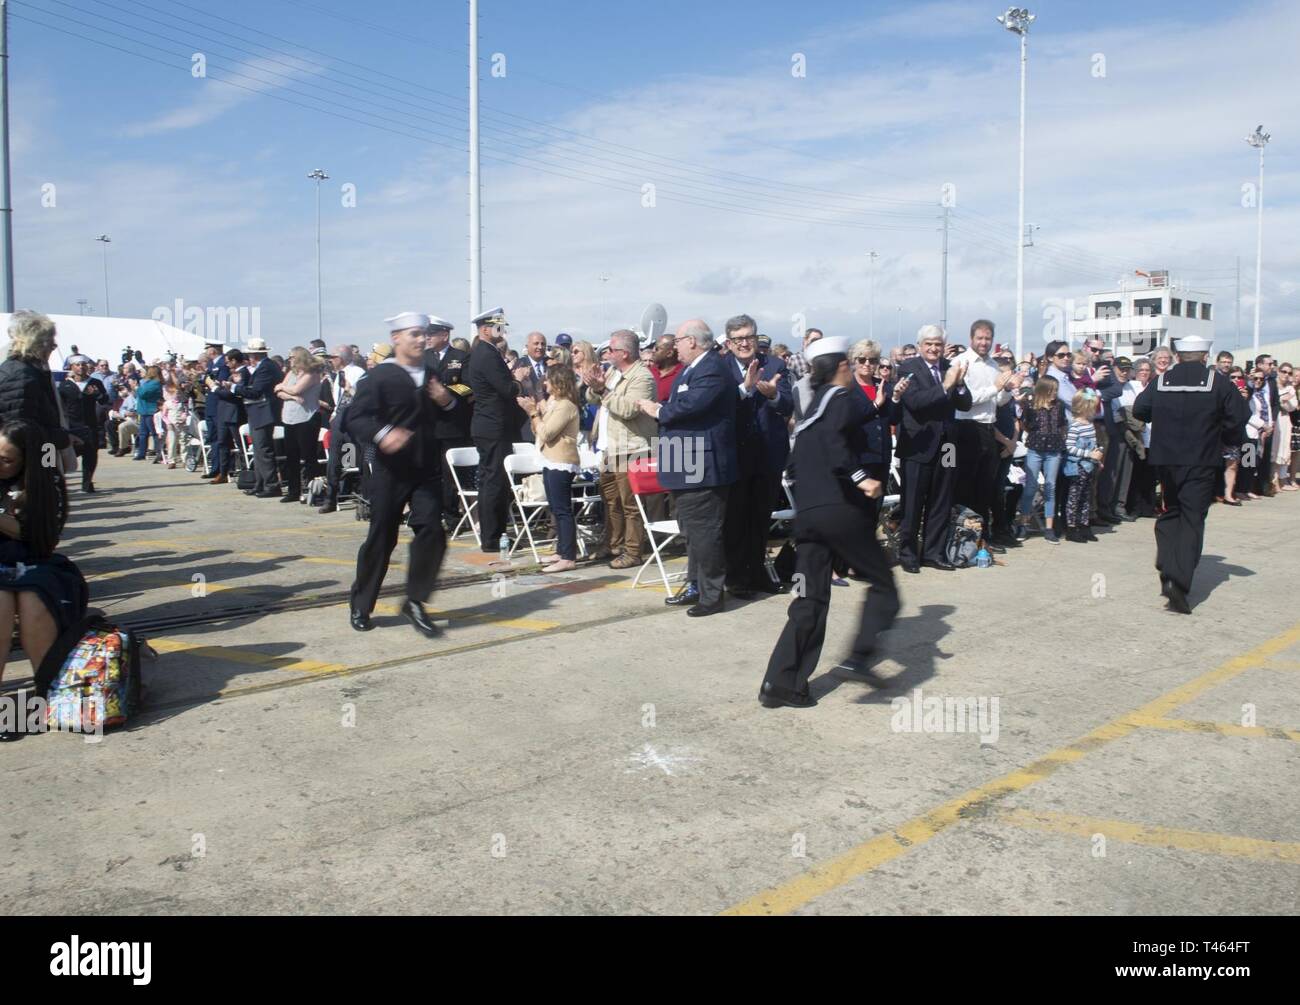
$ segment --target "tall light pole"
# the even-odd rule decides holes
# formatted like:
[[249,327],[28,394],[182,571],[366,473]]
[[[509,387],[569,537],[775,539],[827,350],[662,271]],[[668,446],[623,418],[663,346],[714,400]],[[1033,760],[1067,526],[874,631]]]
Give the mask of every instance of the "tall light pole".
[[108,246],[111,242],[111,238],[106,234],[101,234],[94,239],[103,243],[105,298],[105,317],[111,316],[111,310],[109,296],[108,248]]
[[902,306],[897,306],[897,326],[896,339],[898,347],[901,349],[902,344],[901,340],[902,320],[902,314],[903,310]]
[[323,170],[318,168],[307,174],[308,179],[316,181],[316,261],[317,283],[317,340],[323,340],[322,305],[321,250],[320,197],[321,182],[331,177]]
[[600,274],[597,278],[601,285],[602,309],[602,333],[606,332],[608,327],[607,314],[607,310],[606,285],[611,278],[608,274]]
[[86,313],[86,309],[88,305],[88,300],[83,298],[76,301],[79,307],[79,315],[84,316]]
[[1262,265],[1262,239],[1264,175],[1264,158],[1265,148],[1270,139],[1270,134],[1264,133],[1262,124],[1245,140],[1249,145],[1259,150],[1259,179],[1257,197],[1257,258],[1255,282],[1253,353],[1258,356],[1261,328]]
[[869,338],[874,340],[875,283],[875,261],[879,257],[878,253],[873,250],[867,253],[869,262]]
[[1016,335],[1016,358],[1021,358],[1023,351],[1025,207],[1025,133],[1026,99],[1027,37],[1030,24],[1036,19],[1027,9],[1011,7],[996,19],[1004,28],[1020,36],[1020,104],[1019,127],[1019,175],[1018,198]]
[[0,307],[6,312],[14,312],[13,246],[12,233],[12,209],[10,183],[9,101],[8,74],[8,9],[7,0],[0,0]]
[[478,0],[469,0],[469,85],[470,89],[469,116],[469,186],[470,222],[470,317],[477,317],[482,311],[481,224],[481,211],[479,161],[479,76],[478,53]]

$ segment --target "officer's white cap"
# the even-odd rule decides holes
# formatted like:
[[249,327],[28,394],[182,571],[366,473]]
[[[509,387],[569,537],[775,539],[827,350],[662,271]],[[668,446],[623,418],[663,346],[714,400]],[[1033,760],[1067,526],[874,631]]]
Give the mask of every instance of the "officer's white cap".
[[820,356],[838,353],[847,356],[851,347],[848,339],[844,337],[824,338],[815,341],[804,351],[805,359],[810,362]]
[[1208,352],[1211,348],[1213,344],[1211,340],[1198,336],[1187,336],[1176,340],[1176,351],[1189,353],[1194,352]]
[[436,315],[430,314],[428,317],[429,326],[433,328],[444,329],[449,331],[454,329],[454,325],[450,322]]
[[430,318],[426,314],[407,311],[385,319],[388,330],[392,332],[415,328],[428,328],[430,324]]

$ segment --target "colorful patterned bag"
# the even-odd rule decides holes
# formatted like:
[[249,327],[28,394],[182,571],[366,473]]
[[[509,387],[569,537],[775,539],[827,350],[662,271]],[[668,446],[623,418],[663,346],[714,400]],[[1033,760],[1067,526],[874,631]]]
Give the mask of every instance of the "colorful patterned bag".
[[47,697],[47,729],[96,734],[106,728],[121,725],[136,711],[140,702],[140,666],[142,639],[137,635],[93,614],[65,632],[44,661],[36,680],[38,691]]

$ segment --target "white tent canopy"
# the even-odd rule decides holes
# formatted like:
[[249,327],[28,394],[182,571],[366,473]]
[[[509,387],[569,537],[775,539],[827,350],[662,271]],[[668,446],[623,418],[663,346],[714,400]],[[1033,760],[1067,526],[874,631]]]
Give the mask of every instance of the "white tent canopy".
[[[198,335],[152,319],[114,318],[53,314],[49,316],[57,328],[56,348],[49,358],[49,366],[52,371],[65,370],[64,362],[76,346],[77,351],[94,359],[107,359],[114,369],[121,361],[122,351],[129,346],[133,350],[139,350],[146,363],[153,363],[173,353],[190,358],[200,358],[204,348],[204,339]],[[9,314],[0,312],[0,335],[5,347],[3,354],[7,356]]]

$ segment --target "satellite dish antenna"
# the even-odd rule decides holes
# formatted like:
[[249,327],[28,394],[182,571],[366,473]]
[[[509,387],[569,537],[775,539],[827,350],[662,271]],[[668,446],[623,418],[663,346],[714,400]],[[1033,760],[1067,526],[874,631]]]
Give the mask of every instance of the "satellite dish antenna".
[[642,313],[639,328],[647,337],[650,342],[655,341],[666,332],[668,319],[667,312],[663,305],[656,303],[651,303]]

